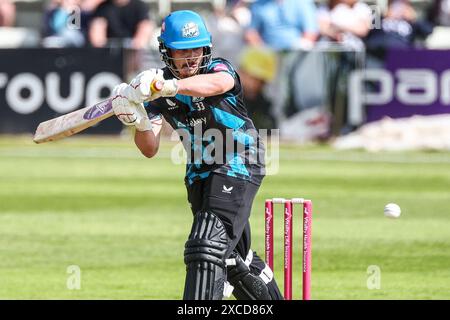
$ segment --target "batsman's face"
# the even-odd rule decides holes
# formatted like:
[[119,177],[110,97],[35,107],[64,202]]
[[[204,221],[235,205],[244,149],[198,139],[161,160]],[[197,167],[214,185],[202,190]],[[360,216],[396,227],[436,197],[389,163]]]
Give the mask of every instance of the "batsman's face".
[[176,50],[172,50],[171,53],[176,68],[179,73],[180,78],[185,78],[190,77],[196,74],[201,64],[203,57],[203,48],[194,48],[196,49]]

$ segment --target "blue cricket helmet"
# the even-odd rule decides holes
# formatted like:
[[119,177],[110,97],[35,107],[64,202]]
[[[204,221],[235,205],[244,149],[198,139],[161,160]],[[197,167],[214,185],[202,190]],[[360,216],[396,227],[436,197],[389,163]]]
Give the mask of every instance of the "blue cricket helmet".
[[212,38],[202,18],[195,12],[188,10],[174,11],[166,17],[163,21],[161,29],[161,34],[158,40],[160,45],[159,48],[162,59],[174,75],[178,78],[178,73],[173,59],[170,55],[170,49],[180,50],[200,48],[204,48],[203,53],[203,60],[199,70],[201,73],[207,66],[211,58]]
[[211,39],[211,34],[209,33],[203,20],[197,13],[189,10],[183,10],[181,11],[176,11],[170,14],[164,19],[161,31],[160,41],[168,48],[173,49],[193,49],[195,48],[212,46]]

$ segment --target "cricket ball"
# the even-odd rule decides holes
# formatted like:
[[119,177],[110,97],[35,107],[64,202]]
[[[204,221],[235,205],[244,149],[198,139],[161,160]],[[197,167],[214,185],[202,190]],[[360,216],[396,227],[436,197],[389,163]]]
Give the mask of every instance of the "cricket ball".
[[399,218],[401,214],[401,209],[397,204],[393,203],[390,203],[386,205],[384,209],[384,215],[389,218]]

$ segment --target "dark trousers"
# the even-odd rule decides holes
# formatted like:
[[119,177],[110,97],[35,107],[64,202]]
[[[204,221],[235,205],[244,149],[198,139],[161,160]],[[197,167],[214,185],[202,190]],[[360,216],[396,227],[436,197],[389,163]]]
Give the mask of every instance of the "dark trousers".
[[[245,261],[251,246],[251,231],[249,219],[253,202],[259,187],[259,186],[248,181],[220,174],[212,173],[208,178],[195,182],[191,185],[187,186],[188,200],[191,206],[191,210],[194,215],[198,212],[210,212],[216,215],[223,223],[231,240],[230,248],[226,255],[227,259],[235,249]],[[254,251],[252,262],[249,268],[258,275],[265,268],[265,264]]]

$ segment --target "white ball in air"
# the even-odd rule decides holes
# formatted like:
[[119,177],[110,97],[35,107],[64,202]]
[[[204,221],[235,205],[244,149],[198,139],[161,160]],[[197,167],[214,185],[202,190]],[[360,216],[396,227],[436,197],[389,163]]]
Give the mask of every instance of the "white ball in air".
[[386,205],[384,209],[384,215],[389,218],[399,218],[401,214],[401,209],[397,204],[393,203],[390,203]]

